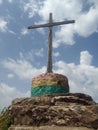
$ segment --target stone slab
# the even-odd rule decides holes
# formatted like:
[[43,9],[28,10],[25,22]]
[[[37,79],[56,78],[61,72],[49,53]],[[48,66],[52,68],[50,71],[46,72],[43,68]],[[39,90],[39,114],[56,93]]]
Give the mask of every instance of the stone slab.
[[13,126],[8,129],[9,130],[95,130],[91,128],[81,127],[72,127],[60,126],[62,127],[58,126],[45,126],[37,127],[33,127],[19,126],[21,127],[17,126]]

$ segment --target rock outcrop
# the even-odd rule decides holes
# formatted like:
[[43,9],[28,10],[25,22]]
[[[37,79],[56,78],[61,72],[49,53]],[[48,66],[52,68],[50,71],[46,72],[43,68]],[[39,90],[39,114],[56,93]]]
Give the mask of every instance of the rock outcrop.
[[[75,127],[86,127],[96,129],[98,129],[98,104],[94,102],[92,98],[88,95],[83,94],[79,93],[75,93],[75,94],[70,93],[65,96],[66,95],[52,95],[35,97],[27,98],[23,98],[15,99],[12,103],[12,104],[9,108],[9,110],[12,116],[13,120],[13,125],[16,126],[25,126],[29,127],[30,126],[34,127],[49,126],[53,126],[62,127],[69,126],[74,128]],[[8,130],[14,130],[12,127]],[[19,130],[21,129],[16,129]]]

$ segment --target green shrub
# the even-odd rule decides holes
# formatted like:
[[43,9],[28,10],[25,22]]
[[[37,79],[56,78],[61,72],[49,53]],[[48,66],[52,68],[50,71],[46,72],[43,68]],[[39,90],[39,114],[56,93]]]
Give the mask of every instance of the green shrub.
[[4,108],[0,114],[0,130],[8,130],[8,129],[12,123],[12,118],[9,112],[7,111],[9,110]]

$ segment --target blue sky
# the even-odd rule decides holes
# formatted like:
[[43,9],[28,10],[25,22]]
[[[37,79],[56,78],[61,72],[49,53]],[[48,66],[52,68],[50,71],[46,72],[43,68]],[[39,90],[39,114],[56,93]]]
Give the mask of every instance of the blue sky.
[[20,0],[14,1],[16,0],[0,0],[0,91],[0,110],[5,106],[9,105],[14,98],[19,97],[25,97],[30,96],[30,91],[32,78],[37,75],[46,72],[47,60],[47,56],[48,28],[42,29],[28,30],[27,27],[34,24],[47,23],[49,19],[49,13],[52,12],[54,21],[75,20],[75,24],[66,25],[55,27],[53,29],[53,70],[55,73],[59,73],[63,74],[67,76],[69,80],[70,92],[78,92],[85,93],[91,95],[96,102],[98,102],[98,62],[97,58],[98,42],[98,1],[96,0],[63,0]]

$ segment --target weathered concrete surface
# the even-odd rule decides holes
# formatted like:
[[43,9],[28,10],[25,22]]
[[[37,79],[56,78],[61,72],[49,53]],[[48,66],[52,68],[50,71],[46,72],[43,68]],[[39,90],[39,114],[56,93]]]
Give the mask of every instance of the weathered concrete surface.
[[[98,104],[94,102],[92,98],[88,95],[78,93],[74,94],[71,93],[66,95],[43,96],[34,98],[23,98],[17,99],[13,101],[11,106],[10,106],[9,110],[12,116],[13,120],[13,125],[16,126],[22,126],[24,125],[28,127],[30,126],[34,127],[35,126],[52,126],[54,125],[59,127],[62,128],[66,126],[74,127],[84,127],[98,129]],[[16,130],[20,129],[19,128],[17,129],[14,130]],[[23,129],[22,129],[20,130],[25,130]],[[26,129],[26,130],[30,130],[28,129]],[[12,130],[13,130],[13,129],[9,129]],[[48,128],[46,129],[48,130]],[[51,128],[50,130],[52,130]]]
[[63,127],[55,126],[48,126],[34,127],[24,127],[26,126],[22,127],[23,126],[19,127],[20,126],[16,127],[12,126],[14,127],[10,127],[9,130],[95,130],[93,128],[79,127],[71,127],[61,126]]

